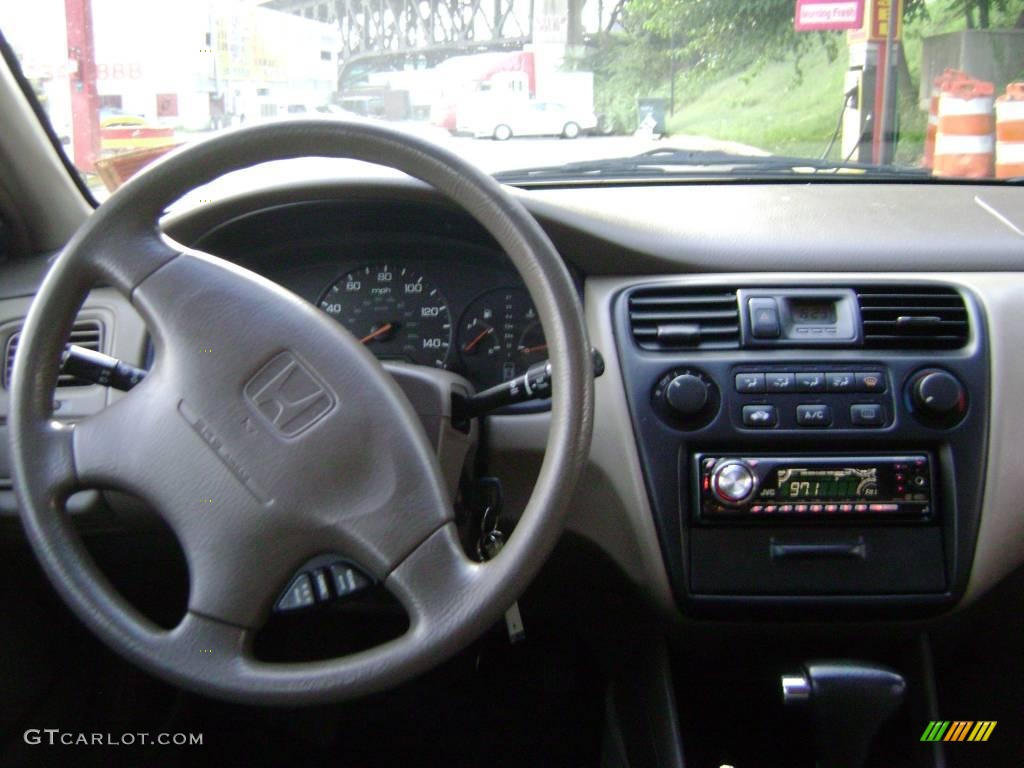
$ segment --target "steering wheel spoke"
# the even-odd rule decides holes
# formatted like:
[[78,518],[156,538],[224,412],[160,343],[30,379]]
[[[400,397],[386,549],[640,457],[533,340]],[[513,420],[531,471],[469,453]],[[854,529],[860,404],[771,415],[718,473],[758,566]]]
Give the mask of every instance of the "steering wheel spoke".
[[490,566],[469,560],[463,550],[454,523],[442,527],[410,553],[388,577],[386,586],[399,600],[410,615],[411,632],[428,635],[449,623],[458,623],[460,616],[473,611],[475,602],[473,586]]
[[154,467],[159,465],[161,433],[166,429],[167,413],[158,378],[149,376],[129,393],[121,397],[104,409],[81,420],[68,429],[74,461],[74,477],[76,485],[81,488],[107,488],[126,491],[152,502]]

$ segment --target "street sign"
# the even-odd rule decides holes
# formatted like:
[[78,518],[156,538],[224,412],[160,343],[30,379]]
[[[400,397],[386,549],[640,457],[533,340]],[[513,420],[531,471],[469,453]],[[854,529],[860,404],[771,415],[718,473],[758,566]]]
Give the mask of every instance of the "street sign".
[[794,22],[796,31],[852,30],[860,28],[863,24],[864,0],[797,0]]

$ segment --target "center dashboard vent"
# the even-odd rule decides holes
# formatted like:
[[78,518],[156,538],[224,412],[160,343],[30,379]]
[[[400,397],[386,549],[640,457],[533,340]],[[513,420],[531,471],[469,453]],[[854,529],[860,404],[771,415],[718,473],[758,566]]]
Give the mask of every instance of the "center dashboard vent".
[[707,349],[734,349],[740,346],[740,322],[736,290],[673,287],[649,288],[636,291],[629,297],[629,317],[633,337],[640,347],[647,350]]
[[967,343],[969,333],[968,314],[963,297],[955,289],[939,286],[927,286],[888,285],[855,287],[862,322],[864,346],[869,348],[930,349],[954,349],[962,347]]
[[[99,352],[103,352],[103,324],[98,320],[89,319],[76,321],[74,325],[69,339],[70,343]],[[9,389],[13,370],[14,360],[21,334],[20,330],[14,333],[8,338],[5,351],[5,366],[3,374],[3,385],[5,389]],[[69,375],[63,374],[58,377],[57,387],[77,387],[90,386],[91,382]]]

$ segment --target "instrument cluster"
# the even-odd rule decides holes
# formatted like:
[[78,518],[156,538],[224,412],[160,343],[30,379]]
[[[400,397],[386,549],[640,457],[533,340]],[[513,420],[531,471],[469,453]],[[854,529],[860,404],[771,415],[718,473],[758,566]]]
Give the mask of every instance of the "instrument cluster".
[[346,272],[328,286],[318,301],[319,308],[338,321],[382,360],[393,360],[448,369],[462,373],[479,388],[487,388],[521,375],[531,365],[547,358],[547,346],[536,310],[526,290],[513,284],[484,289],[466,306],[453,304],[439,285],[421,269],[406,264],[381,262],[362,265]]

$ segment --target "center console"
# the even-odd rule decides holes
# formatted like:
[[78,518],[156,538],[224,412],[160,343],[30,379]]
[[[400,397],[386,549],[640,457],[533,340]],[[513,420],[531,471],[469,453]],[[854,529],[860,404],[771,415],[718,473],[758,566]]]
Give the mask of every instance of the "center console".
[[776,610],[790,606],[926,613],[943,610],[957,600],[966,587],[979,524],[988,414],[988,367],[984,320],[975,298],[963,287],[930,281],[851,283],[836,286],[810,282],[755,285],[732,279],[661,280],[629,287],[614,300],[614,328],[645,480],[664,556],[677,600],[688,611]]

